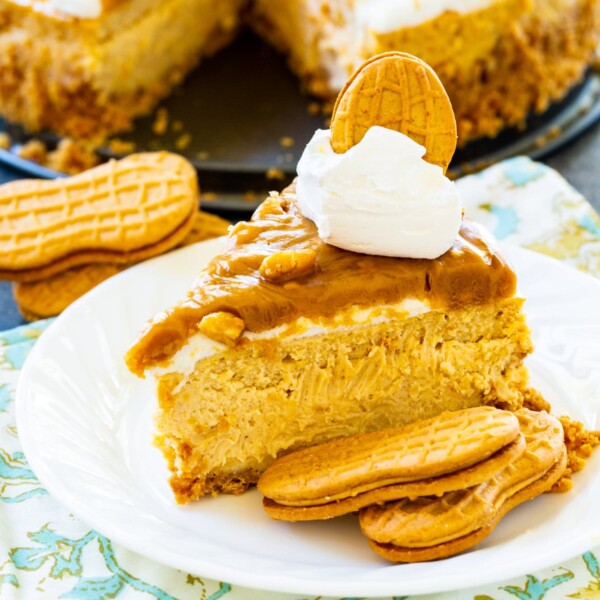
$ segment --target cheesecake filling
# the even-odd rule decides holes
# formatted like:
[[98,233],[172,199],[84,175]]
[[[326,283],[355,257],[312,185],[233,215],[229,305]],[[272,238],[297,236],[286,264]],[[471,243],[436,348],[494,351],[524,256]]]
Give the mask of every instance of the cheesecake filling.
[[[340,311],[330,318],[311,318],[301,317],[291,322],[260,332],[245,331],[240,339],[251,341],[275,339],[279,341],[298,339],[342,331],[346,331],[367,325],[376,325],[394,320],[406,319],[418,316],[432,310],[427,302],[414,298],[406,298],[397,303],[367,308],[355,306]],[[229,349],[227,345],[198,332],[190,337],[182,348],[164,365],[151,368],[148,372],[157,377],[171,373],[177,373],[184,376],[177,389],[184,385],[186,380],[194,371],[197,362]]]
[[460,230],[462,215],[461,199],[454,183],[445,176],[441,167],[422,160],[427,150],[405,134],[387,128],[375,126],[370,128],[359,143],[341,155],[332,150],[330,130],[318,130],[308,144],[298,164],[297,200],[304,216],[314,222],[323,241],[349,251],[380,256],[431,259],[437,258],[450,249]]

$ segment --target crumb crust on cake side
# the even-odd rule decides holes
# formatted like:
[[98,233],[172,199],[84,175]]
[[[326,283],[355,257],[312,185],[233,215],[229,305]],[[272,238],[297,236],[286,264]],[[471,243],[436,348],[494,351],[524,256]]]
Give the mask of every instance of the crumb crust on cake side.
[[[227,0],[208,22],[198,27],[198,40],[190,42],[177,50],[177,60],[170,65],[167,73],[149,69],[152,59],[145,48],[151,37],[158,35],[159,20],[152,17],[151,6],[135,22],[135,29],[119,28],[116,24],[119,12],[123,13],[123,20],[131,19],[129,15],[131,2],[123,3],[109,13],[105,32],[102,19],[87,22],[74,19],[50,19],[44,22],[44,15],[8,0],[0,0],[0,107],[3,117],[23,125],[32,134],[47,129],[80,140],[84,139],[94,144],[100,144],[110,135],[131,129],[133,119],[148,113],[204,58],[213,54],[231,41],[239,28],[239,9],[246,0]],[[109,63],[126,48],[133,48],[111,72]],[[143,38],[138,49],[131,47],[130,38],[136,30]],[[170,0],[186,15],[185,6],[190,0]],[[143,57],[145,68],[143,75],[137,75],[137,64]],[[136,84],[129,82],[134,76],[140,81]],[[191,27],[187,18],[186,32]],[[166,4],[161,10],[169,11]]]

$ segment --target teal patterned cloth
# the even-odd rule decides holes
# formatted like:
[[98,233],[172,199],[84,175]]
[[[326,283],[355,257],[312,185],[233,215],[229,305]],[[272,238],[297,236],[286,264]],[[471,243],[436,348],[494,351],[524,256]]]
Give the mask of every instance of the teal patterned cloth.
[[[85,600],[144,598],[209,600],[226,599],[298,600],[307,597],[254,591],[216,582],[159,565],[118,546],[74,517],[46,492],[30,469],[20,448],[14,413],[14,395],[20,371],[31,349],[50,321],[42,321],[0,334],[0,595],[1,599],[74,598]],[[462,179],[458,184],[463,196],[467,215],[484,223],[500,238],[551,255],[600,278],[600,219],[585,200],[551,169],[525,158],[516,158],[497,165],[480,174]],[[473,599],[482,600],[600,599],[600,546],[560,565],[482,588],[420,597],[429,600]]]

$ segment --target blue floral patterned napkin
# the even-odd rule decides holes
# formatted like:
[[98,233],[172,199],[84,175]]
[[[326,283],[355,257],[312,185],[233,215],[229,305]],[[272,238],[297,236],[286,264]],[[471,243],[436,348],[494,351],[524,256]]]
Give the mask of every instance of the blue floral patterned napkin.
[[[212,581],[159,565],[124,549],[79,521],[46,492],[30,469],[20,448],[14,413],[14,394],[20,370],[29,352],[50,321],[42,321],[0,334],[0,596],[1,600],[49,598],[75,598],[83,600],[119,599],[244,600],[300,600],[301,596],[259,592]],[[465,203],[466,215],[489,226],[497,237],[552,256],[600,278],[600,219],[586,201],[554,171],[541,164],[519,157],[499,164],[479,174],[458,181]],[[482,588],[418,597],[424,600],[472,599],[477,600],[557,600],[571,598],[585,600],[600,599],[600,547],[555,567]]]

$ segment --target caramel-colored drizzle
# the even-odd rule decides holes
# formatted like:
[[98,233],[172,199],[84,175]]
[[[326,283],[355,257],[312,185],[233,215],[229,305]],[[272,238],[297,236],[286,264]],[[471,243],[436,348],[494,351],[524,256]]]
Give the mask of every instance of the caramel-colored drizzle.
[[439,258],[432,260],[380,257],[346,251],[324,243],[319,237],[314,223],[303,217],[295,200],[295,189],[293,184],[280,195],[274,194],[259,207],[250,221],[237,224],[230,232],[227,249],[212,260],[197,280],[187,298],[157,317],[147,325],[127,356],[128,367],[136,374],[171,357],[198,328],[203,317],[216,312],[229,313],[243,320],[246,331],[261,332],[303,317],[316,319],[333,317],[336,312],[351,306],[369,307],[395,303],[409,297],[426,301],[432,309],[456,309],[469,305],[481,305],[512,296],[516,288],[516,275],[488,236],[478,225],[464,220],[459,234],[451,249]]

